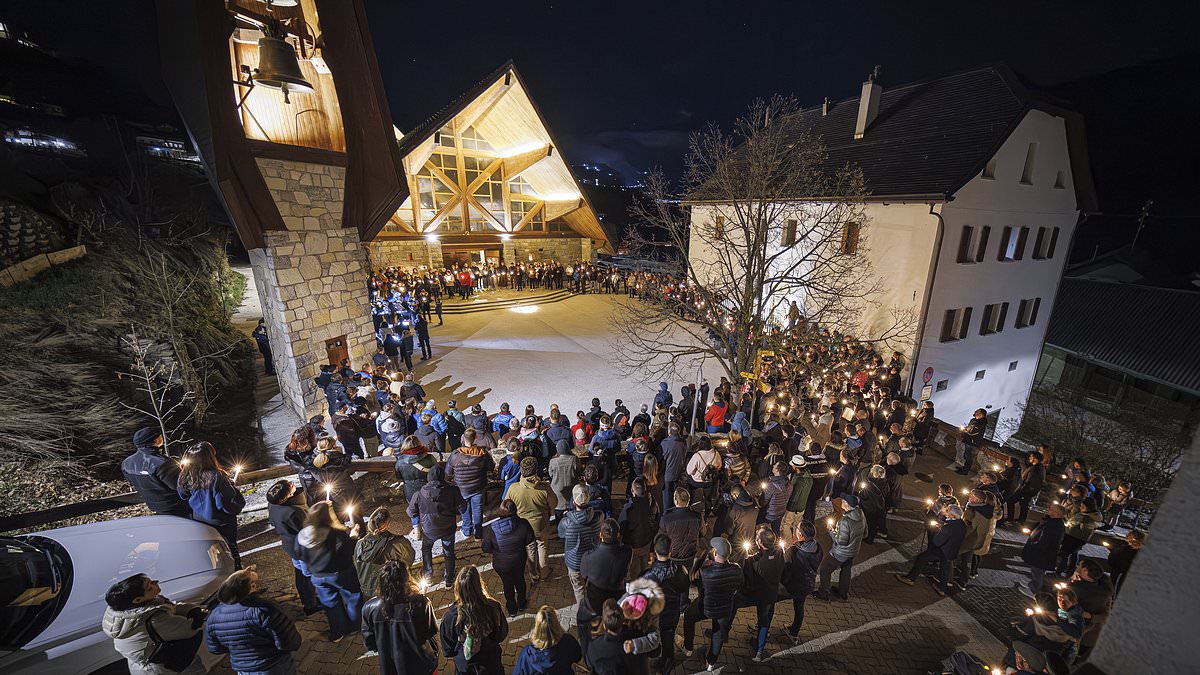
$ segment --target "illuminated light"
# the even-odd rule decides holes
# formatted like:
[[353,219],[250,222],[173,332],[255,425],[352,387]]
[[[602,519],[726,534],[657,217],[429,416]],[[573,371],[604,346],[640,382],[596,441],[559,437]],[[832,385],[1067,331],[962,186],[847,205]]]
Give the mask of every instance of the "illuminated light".
[[761,482],[760,486],[762,490],[766,489],[768,485],[768,481],[765,480]]
[[1108,541],[1104,541],[1103,540],[1102,545],[1107,548],[1111,548],[1112,544]]
[[232,482],[236,483],[240,474],[242,470],[241,465],[235,465],[233,474],[232,478]]
[[859,487],[860,489],[864,489],[867,487],[867,483],[864,481],[863,481],[859,483]]
[[424,236],[427,241],[432,242],[437,242],[439,239],[439,235],[435,233],[428,233],[424,235]]
[[930,506],[932,506],[934,503],[934,499],[930,498],[927,498],[926,500],[926,504]]
[[548,147],[548,144],[542,141],[532,140],[513,145],[498,152],[497,156],[504,158],[512,157]]
[[354,507],[353,505],[349,505],[346,510],[346,515],[349,523],[353,523],[353,517]]
[[1053,505],[1061,505],[1061,504],[1059,500],[1054,500],[1053,503]]
[[993,464],[992,467],[993,471],[1000,471],[1002,467],[1000,464]]
[[831,477],[832,476],[836,475],[837,471],[837,470],[833,468],[829,468],[828,473]]
[[327,485],[326,484],[325,491],[325,501],[332,503],[331,502],[331,486]]
[[1027,528],[1022,528],[1022,533],[1026,534],[1027,535],[1031,534],[1032,530],[1031,529],[1026,527]]
[[1065,474],[1061,474],[1061,478],[1064,480],[1066,480],[1068,479],[1068,475],[1064,473]]
[[965,495],[969,495],[970,491],[970,489],[968,488],[964,488],[961,490],[961,494]]
[[742,544],[743,551],[748,554],[750,552],[751,548],[751,543],[748,541],[743,541]]
[[179,461],[180,466],[186,466],[189,464],[189,460],[186,458],[181,458]]
[[513,236],[509,233],[501,233],[499,236],[502,241],[509,241],[512,237]]
[[1043,610],[1043,608],[1039,606],[1035,606],[1034,605],[1033,610],[1035,614],[1043,614],[1045,610]]
[[1068,584],[1061,582],[1054,584],[1055,589],[1060,590],[1066,589]]
[[418,589],[421,594],[425,593],[429,585],[429,581],[427,577],[421,577],[417,582]]
[[929,522],[929,526],[932,527],[940,527],[940,522],[939,524],[937,520],[930,520]]
[[830,517],[826,520],[828,528],[832,529],[834,528],[836,523],[834,517]]
[[778,543],[779,547],[780,547],[781,551],[786,551],[786,543],[785,541],[781,539]]
[[1001,666],[996,666],[991,668],[991,675],[1005,675],[1005,671]]
[[915,418],[918,414],[918,411],[915,409],[914,408],[911,412],[911,416]]
[[1033,608],[1026,608],[1024,613],[1028,616],[1033,616],[1035,612]]

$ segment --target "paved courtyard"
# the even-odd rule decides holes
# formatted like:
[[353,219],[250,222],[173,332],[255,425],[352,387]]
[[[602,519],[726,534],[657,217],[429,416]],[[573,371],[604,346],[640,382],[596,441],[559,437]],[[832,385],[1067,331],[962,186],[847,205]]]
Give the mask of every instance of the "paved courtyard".
[[[1007,646],[1004,635],[1009,621],[1022,613],[1027,601],[1015,588],[1028,573],[1019,556],[1023,536],[1011,530],[1000,530],[973,586],[948,599],[937,596],[927,582],[910,587],[899,584],[889,572],[903,568],[924,545],[924,499],[932,494],[934,486],[909,477],[904,484],[906,507],[889,519],[892,541],[865,546],[854,569],[852,596],[848,602],[808,601],[800,645],[794,645],[781,631],[793,619],[790,601],[779,603],[768,643],[769,660],[759,665],[750,662],[753,608],[741,609],[720,660],[721,672],[876,674],[921,674],[939,669],[942,659],[963,648],[997,664]],[[543,415],[553,400],[566,412],[588,407],[591,396],[599,396],[608,407],[614,398],[623,398],[631,408],[650,400],[657,386],[622,371],[612,360],[613,343],[622,338],[609,331],[609,316],[625,301],[623,296],[582,296],[524,311],[503,310],[447,316],[445,326],[432,328],[434,359],[418,363],[417,378],[440,406],[453,397],[463,409],[478,401],[493,413],[504,400],[516,407],[531,401]],[[305,638],[297,659],[302,673],[377,673],[377,657],[366,654],[361,640],[330,644],[324,615],[303,616],[292,583],[292,568],[265,519],[242,524],[241,533],[245,561],[257,564],[268,594],[288,608]],[[574,624],[575,604],[562,564],[562,542],[551,542],[553,576],[530,589],[530,610],[545,604],[557,608],[565,626]],[[400,511],[405,506],[389,475],[361,477],[368,508],[385,503]],[[949,470],[946,457],[931,452],[917,459],[916,469],[961,489],[967,481]],[[531,614],[513,620],[503,656],[506,669],[511,669],[532,628]],[[459,566],[473,564],[490,571],[490,560],[475,543],[460,542],[456,548]],[[439,584],[429,591],[439,617],[452,601],[452,594]],[[677,672],[696,673],[704,670],[701,648]],[[494,597],[502,597],[496,574],[483,575]],[[1089,544],[1084,555],[1105,557],[1105,549]],[[709,364],[706,375],[715,382],[721,373]],[[614,497],[622,499],[624,485],[618,481]],[[819,528],[823,548],[828,548],[828,534]],[[435,560],[435,576],[440,575],[441,558]],[[698,648],[707,642],[697,635]]]

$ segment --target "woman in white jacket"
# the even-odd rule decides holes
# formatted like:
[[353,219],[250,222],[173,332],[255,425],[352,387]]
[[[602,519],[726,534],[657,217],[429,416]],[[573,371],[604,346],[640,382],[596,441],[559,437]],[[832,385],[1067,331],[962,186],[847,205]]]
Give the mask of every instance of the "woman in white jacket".
[[[196,655],[201,644],[205,610],[199,606],[182,603],[174,603],[162,596],[158,582],[143,574],[137,574],[114,584],[106,594],[105,599],[108,606],[102,620],[102,630],[113,639],[115,648],[127,661],[131,675],[168,675],[174,673],[185,675],[202,675],[206,672]],[[190,661],[183,670],[172,669],[161,663],[151,663],[157,644],[150,631],[160,640],[167,642],[179,641],[169,649],[186,661],[190,649]]]

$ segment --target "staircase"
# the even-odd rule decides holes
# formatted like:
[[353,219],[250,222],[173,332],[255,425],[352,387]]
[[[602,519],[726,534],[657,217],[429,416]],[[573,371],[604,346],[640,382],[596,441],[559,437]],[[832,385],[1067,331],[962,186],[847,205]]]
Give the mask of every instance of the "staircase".
[[489,299],[476,296],[465,301],[443,302],[443,315],[449,316],[513,308],[524,306],[548,304],[562,301],[574,295],[571,291],[564,289],[553,291],[540,291],[521,295],[520,297]]

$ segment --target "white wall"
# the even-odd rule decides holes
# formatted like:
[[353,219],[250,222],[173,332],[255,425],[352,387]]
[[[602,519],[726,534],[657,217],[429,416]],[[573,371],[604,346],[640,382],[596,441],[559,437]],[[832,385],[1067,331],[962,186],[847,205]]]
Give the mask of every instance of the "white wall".
[[[927,204],[869,203],[864,208],[863,228],[860,243],[876,277],[881,280],[882,292],[875,296],[871,305],[865,308],[860,323],[863,331],[854,331],[848,327],[839,327],[866,337],[878,335],[894,324],[893,308],[905,308],[917,318],[926,293],[938,223]],[[691,235],[689,255],[698,276],[724,273],[725,264],[716,264],[717,258],[707,237],[701,237],[699,232],[711,230],[715,216],[721,213],[720,206],[696,204],[691,211]],[[901,351],[911,359],[914,353],[916,332],[915,318],[908,338],[879,345],[878,349],[886,356],[892,349]],[[792,289],[791,293],[782,293],[776,320],[786,323],[786,312],[794,299],[801,307],[805,306],[802,289]],[[769,255],[778,253],[783,228],[781,223],[778,229],[773,225]],[[789,255],[778,258],[778,265],[789,265]],[[737,235],[731,232],[727,240],[732,244]],[[800,255],[803,245],[796,245],[796,255]],[[797,276],[803,277],[805,273],[799,270]]]
[[[1069,253],[1071,238],[1078,216],[1063,119],[1036,110],[1028,113],[996,154],[994,179],[975,177],[940,209],[946,225],[916,371],[913,395],[919,395],[922,371],[932,366],[933,399],[940,419],[963,425],[976,407],[1001,412],[995,439],[1006,439],[1005,421],[1018,417],[1017,407],[1029,394],[1059,281]],[[968,264],[956,262],[963,225],[992,227],[983,262]],[[967,338],[953,342],[939,342],[945,310],[971,306],[973,310]],[[1022,261],[1000,262],[997,258],[1004,226],[1031,228]],[[979,335],[985,305],[1006,301],[1010,303],[1003,330],[997,334]],[[1061,228],[1052,259],[1032,259],[1038,226]],[[1042,298],[1035,326],[1019,329],[1015,327],[1020,299]],[[1030,142],[1039,143],[1030,185],[1019,182]],[[1058,171],[1063,171],[1064,189],[1054,188]],[[945,379],[949,386],[937,392],[936,384]],[[975,381],[976,371],[986,370],[983,380]],[[1007,370],[1012,361],[1018,362],[1014,371]]]

